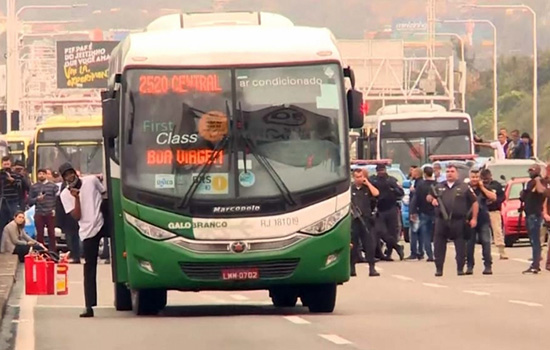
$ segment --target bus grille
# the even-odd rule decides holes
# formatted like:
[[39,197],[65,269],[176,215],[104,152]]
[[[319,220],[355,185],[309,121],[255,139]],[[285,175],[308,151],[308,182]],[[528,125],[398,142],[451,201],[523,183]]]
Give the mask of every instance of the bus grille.
[[225,264],[221,263],[180,263],[180,266],[183,272],[188,278],[196,280],[222,280],[222,270],[249,268],[257,268],[259,272],[259,279],[267,279],[284,278],[290,276],[295,271],[300,259],[296,258],[296,259],[275,260],[261,261],[253,261],[229,263]]

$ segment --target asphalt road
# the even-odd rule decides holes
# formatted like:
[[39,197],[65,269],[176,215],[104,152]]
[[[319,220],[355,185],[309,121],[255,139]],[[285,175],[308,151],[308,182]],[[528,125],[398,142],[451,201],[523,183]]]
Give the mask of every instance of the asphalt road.
[[366,265],[359,265],[358,276],[339,288],[337,308],[333,314],[312,315],[304,308],[274,309],[266,292],[239,292],[169,293],[169,307],[161,315],[153,317],[136,317],[130,312],[116,312],[112,307],[112,289],[109,265],[100,265],[99,306],[93,319],[78,319],[83,300],[81,267],[70,265],[70,296],[34,297],[21,295],[21,282],[12,294],[6,318],[2,327],[0,349],[31,350],[100,350],[201,349],[285,349],[337,349],[342,348],[376,350],[407,349],[438,350],[443,349],[526,350],[547,348],[550,313],[550,272],[546,271],[538,275],[522,275],[521,271],[527,268],[530,248],[522,247],[508,250],[511,259],[507,261],[495,260],[493,276],[481,276],[481,257],[477,246],[478,263],[474,276],[457,277],[453,250],[449,249],[444,278],[434,278],[434,266],[426,261],[379,263],[382,277],[368,278]]

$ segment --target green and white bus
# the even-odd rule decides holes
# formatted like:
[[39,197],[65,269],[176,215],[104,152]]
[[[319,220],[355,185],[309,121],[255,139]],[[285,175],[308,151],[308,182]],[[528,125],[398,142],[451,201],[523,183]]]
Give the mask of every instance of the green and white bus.
[[309,27],[224,24],[193,28],[159,29],[129,35],[111,54],[109,89],[103,92],[103,122],[110,210],[107,220],[112,236],[112,260],[116,310],[133,310],[138,314],[155,314],[165,307],[168,290],[191,291],[218,290],[268,290],[275,307],[295,307],[298,298],[313,312],[333,312],[337,286],[349,280],[350,220],[349,216],[350,186],[348,134],[350,127],[361,127],[363,120],[360,110],[363,95],[354,88],[353,71],[343,67],[335,39],[329,30]]

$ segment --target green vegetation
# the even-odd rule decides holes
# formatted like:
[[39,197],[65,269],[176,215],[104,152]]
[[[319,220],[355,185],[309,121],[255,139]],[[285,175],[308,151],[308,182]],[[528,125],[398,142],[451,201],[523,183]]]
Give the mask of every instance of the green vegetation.
[[[521,132],[528,132],[533,138],[532,107],[532,83],[533,79],[531,58],[511,56],[512,57],[502,57],[499,61],[498,73],[499,103],[499,127],[505,127],[510,131],[517,128]],[[493,139],[493,129],[492,88],[493,84],[492,71],[486,71],[480,72],[470,71],[471,77],[468,82],[467,112],[474,117],[474,122],[477,133],[485,139],[489,140]],[[550,77],[550,51],[539,52],[538,83],[539,95],[538,110],[538,137],[539,157],[545,160],[550,160],[550,139],[544,136],[549,134],[550,130]]]

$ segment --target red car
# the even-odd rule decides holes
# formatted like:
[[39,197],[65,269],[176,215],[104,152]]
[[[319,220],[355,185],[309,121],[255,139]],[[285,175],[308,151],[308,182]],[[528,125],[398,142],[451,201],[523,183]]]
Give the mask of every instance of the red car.
[[526,184],[531,179],[527,178],[516,178],[507,182],[505,189],[505,200],[502,205],[501,212],[503,224],[503,232],[505,236],[505,245],[508,247],[512,247],[517,240],[521,238],[528,238],[525,216],[524,213],[520,213],[519,210],[521,205],[520,194]]

